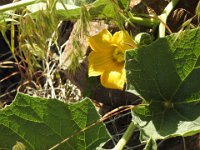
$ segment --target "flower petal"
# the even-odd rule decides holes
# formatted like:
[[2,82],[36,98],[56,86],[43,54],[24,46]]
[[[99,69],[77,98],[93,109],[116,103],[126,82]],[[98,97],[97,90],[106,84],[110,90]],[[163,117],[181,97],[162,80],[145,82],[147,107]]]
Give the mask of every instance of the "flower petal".
[[88,75],[91,76],[97,76],[101,75],[104,71],[108,70],[112,71],[110,70],[121,70],[121,67],[122,69],[124,65],[122,62],[121,64],[117,63],[113,60],[113,51],[114,50],[110,49],[104,52],[100,52],[92,51],[89,55],[88,59],[89,63],[88,70]]
[[122,70],[118,72],[116,71],[108,71],[104,72],[101,76],[101,83],[104,87],[114,89],[118,89],[123,90],[124,86],[124,85],[126,81],[125,69],[122,69]]
[[104,51],[105,49],[109,49],[113,46],[111,44],[112,38],[112,34],[107,30],[105,29],[103,30],[98,34],[87,39],[90,46],[94,51]]
[[120,31],[116,32],[113,36],[113,43],[117,45],[122,49],[124,50],[124,51],[128,49],[132,49],[136,47],[136,44],[135,43],[130,36],[127,31]]

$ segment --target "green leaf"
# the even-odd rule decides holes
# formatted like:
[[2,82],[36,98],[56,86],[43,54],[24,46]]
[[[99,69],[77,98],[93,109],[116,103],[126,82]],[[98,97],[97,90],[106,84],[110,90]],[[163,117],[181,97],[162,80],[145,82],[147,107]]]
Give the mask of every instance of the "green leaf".
[[[70,150],[74,149],[81,150],[92,150],[99,146],[103,142],[104,142],[110,138],[103,123],[100,123],[90,128],[83,132],[80,131],[84,129],[88,126],[95,122],[99,119],[99,114],[97,113],[95,108],[89,99],[85,99],[80,102],[73,104],[66,104],[60,101],[53,99],[48,99],[36,97],[33,97],[19,93],[18,93],[15,99],[11,105],[5,108],[0,110],[0,148],[7,149],[11,149],[16,143],[23,143],[26,149],[45,150],[50,148],[64,140],[64,139],[69,138],[68,141],[58,146],[57,149],[66,149]],[[73,135],[75,135],[74,137],[68,138]],[[78,135],[77,132],[80,132]]]
[[115,9],[113,3],[111,0],[96,0],[92,5],[92,6],[89,10],[89,12],[92,18],[97,19],[97,18],[100,19],[106,18],[107,19],[111,18],[115,18],[115,12],[116,14]]
[[141,105],[133,109],[133,120],[141,130],[141,140],[146,141],[151,138],[154,140],[159,139],[164,139],[169,137],[182,136],[188,136],[200,132],[200,85],[200,31],[198,27],[197,29],[184,31],[178,34],[173,34],[164,38],[159,39],[148,46],[142,46],[135,50],[127,52],[126,57],[127,90],[130,92],[136,90],[144,100],[146,102],[145,106]]
[[117,1],[119,6],[123,9],[128,9],[130,4],[130,0],[119,0]]

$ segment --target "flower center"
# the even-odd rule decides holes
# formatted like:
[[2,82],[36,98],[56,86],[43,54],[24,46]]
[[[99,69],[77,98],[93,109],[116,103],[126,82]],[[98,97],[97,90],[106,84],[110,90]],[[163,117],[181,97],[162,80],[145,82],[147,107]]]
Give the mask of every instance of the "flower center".
[[113,53],[113,56],[114,60],[115,60],[119,63],[124,62],[124,53],[121,49],[117,48],[116,47]]

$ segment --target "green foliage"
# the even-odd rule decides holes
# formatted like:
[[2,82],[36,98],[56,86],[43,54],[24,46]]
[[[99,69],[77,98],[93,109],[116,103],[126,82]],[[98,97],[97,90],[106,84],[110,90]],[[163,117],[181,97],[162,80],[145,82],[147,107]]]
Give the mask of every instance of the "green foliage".
[[62,1],[68,4],[79,5],[79,6],[83,4],[86,4],[94,2],[96,0],[64,0]]
[[114,7],[113,3],[109,0],[98,0],[94,2],[92,7],[91,7],[89,11],[93,19],[94,18],[108,18],[106,19],[110,18],[113,18],[115,13],[114,8]]
[[[36,97],[32,97],[19,93],[13,103],[0,111],[0,148],[7,149],[11,149],[17,142],[19,146],[19,142],[24,145],[27,149],[46,150],[63,141],[64,139],[69,138],[68,141],[58,146],[57,149],[63,149],[92,150],[110,138],[103,123],[99,123],[99,124],[92,127],[87,130],[77,134],[76,133],[84,129],[91,124],[96,122],[100,118],[95,108],[89,99],[85,99],[79,103],[71,104],[64,104],[63,102],[53,99],[47,99]],[[70,138],[69,137],[75,134],[76,135]]]
[[[91,17],[91,19],[104,19],[113,18],[115,14],[113,3],[109,0],[96,0],[91,4],[87,6],[89,12]],[[65,3],[66,4],[60,5],[58,2],[57,6],[57,10],[56,12],[58,16],[58,17],[64,20],[68,20],[79,19],[80,17],[81,11],[81,7],[80,5],[76,5],[74,4],[70,5]]]
[[153,39],[153,38],[150,34],[145,32],[142,32],[138,34],[135,36],[135,42],[140,46],[144,45],[148,45],[148,44],[152,43]]
[[114,2],[117,2],[119,6],[123,9],[125,9],[125,10],[129,8],[130,0],[119,0]]
[[[115,18],[116,16],[116,12],[118,15],[119,11],[115,11],[115,8],[119,5],[123,8],[128,8],[129,1],[125,1],[123,0],[115,2],[115,0],[95,0],[97,1],[92,0],[86,1],[88,0],[79,1],[75,1],[71,0],[73,1],[62,1],[62,3],[58,2],[56,4],[56,9],[55,13],[57,14],[57,17],[63,20],[72,20],[79,19],[81,14],[81,8],[84,4],[84,7],[87,7],[89,14],[90,12],[91,19],[104,19]],[[46,8],[46,3],[40,2],[42,3],[37,3],[33,5],[27,6],[27,8],[31,13],[35,13],[39,11],[40,10],[45,10]]]
[[136,90],[144,100],[145,104],[140,105],[133,109],[133,120],[141,131],[141,140],[146,141],[152,137],[152,140],[163,139],[170,137],[195,135],[194,134],[200,132],[200,117],[199,119],[200,111],[199,109],[200,105],[200,79],[199,81],[200,73],[200,44],[199,40],[200,36],[200,31],[197,27],[197,29],[185,31],[179,34],[173,34],[164,38],[161,38],[147,46],[143,46],[135,50],[127,52],[126,57],[127,90],[130,92]]

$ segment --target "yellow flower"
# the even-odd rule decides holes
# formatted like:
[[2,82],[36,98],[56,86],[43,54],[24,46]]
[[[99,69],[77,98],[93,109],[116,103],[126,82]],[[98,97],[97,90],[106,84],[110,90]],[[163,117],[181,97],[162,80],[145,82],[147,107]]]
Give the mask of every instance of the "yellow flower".
[[127,31],[122,31],[116,32],[112,37],[112,34],[107,30],[103,30],[98,34],[89,38],[88,37],[88,42],[93,51],[90,53],[88,58],[89,60],[89,66],[88,75],[91,76],[101,76],[101,83],[104,87],[108,88],[117,89],[123,90],[125,82],[126,82],[126,77],[124,65],[125,60],[124,58],[124,54],[127,49],[132,49],[136,47],[136,45],[132,39],[129,35]]

